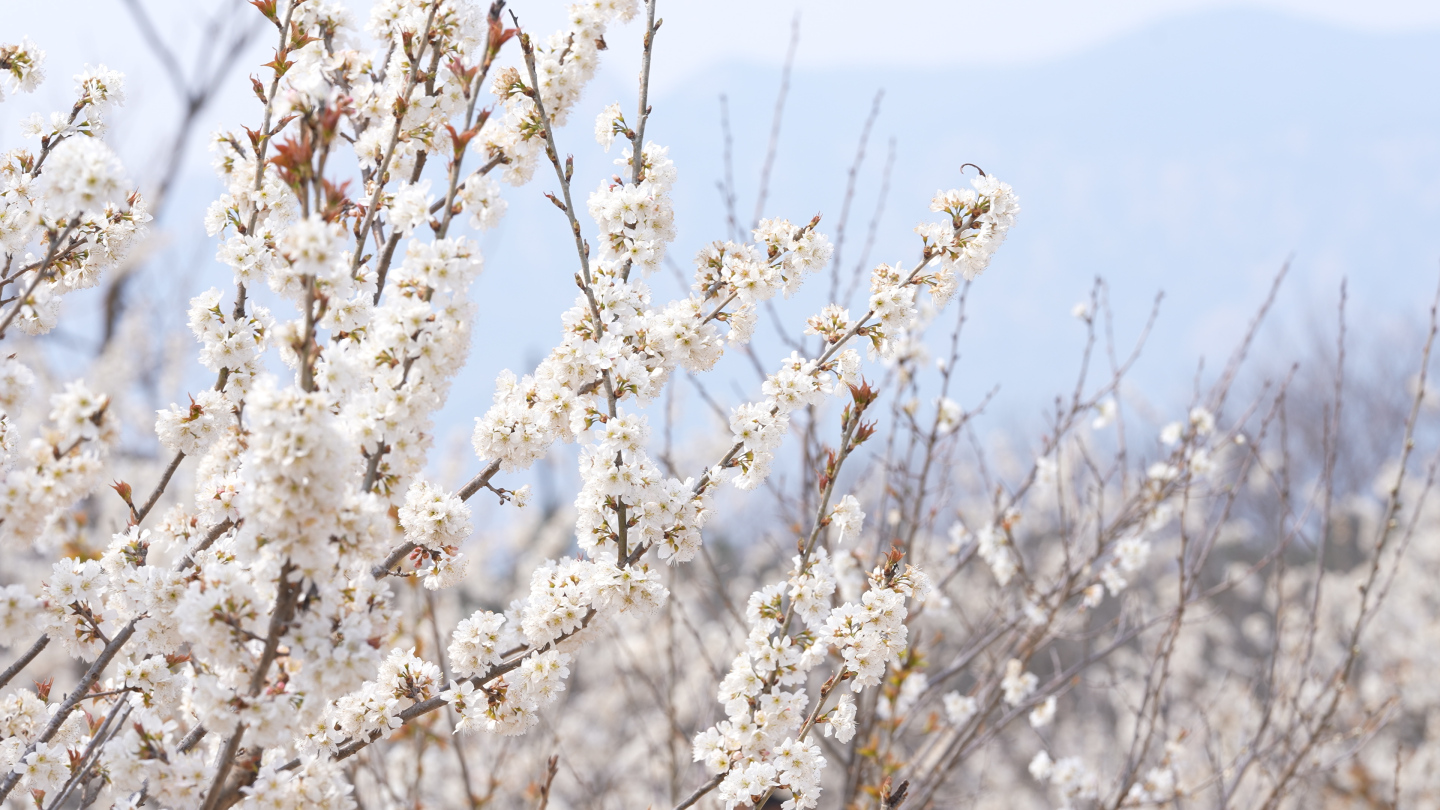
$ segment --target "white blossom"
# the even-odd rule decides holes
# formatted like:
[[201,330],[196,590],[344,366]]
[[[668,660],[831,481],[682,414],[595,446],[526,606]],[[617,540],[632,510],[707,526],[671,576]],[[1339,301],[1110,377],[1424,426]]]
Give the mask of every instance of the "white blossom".
[[108,205],[115,205],[124,201],[127,183],[120,161],[111,149],[98,139],[85,137],[73,137],[63,140],[52,152],[43,179],[47,209],[56,217],[74,216],[79,213],[97,213]]
[[1001,683],[1005,702],[1012,706],[1017,706],[1028,698],[1038,684],[1038,678],[1032,673],[1024,671],[1023,664],[1019,659],[1010,659],[1007,663],[1004,678]]

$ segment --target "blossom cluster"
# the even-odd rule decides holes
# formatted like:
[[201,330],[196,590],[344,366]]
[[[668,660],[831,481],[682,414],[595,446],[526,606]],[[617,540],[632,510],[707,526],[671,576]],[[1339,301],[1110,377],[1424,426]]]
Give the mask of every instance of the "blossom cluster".
[[[0,334],[12,323],[27,334],[39,335],[54,329],[64,295],[98,285],[103,271],[115,267],[143,235],[149,218],[143,198],[134,191],[116,154],[101,140],[110,112],[124,101],[123,78],[114,71],[99,65],[75,76],[76,100],[68,113],[53,112],[48,119],[36,113],[23,123],[23,132],[38,143],[36,149],[18,148],[0,153],[0,247],[9,258],[4,275],[8,304]],[[44,52],[28,42],[0,47],[0,63],[17,91],[32,92],[43,76]]]
[[[826,737],[833,733],[839,742],[848,742],[855,732],[855,704],[848,694],[823,714],[825,700],[838,682],[849,680],[853,693],[877,684],[886,667],[896,664],[907,643],[906,600],[923,602],[929,589],[928,577],[908,564],[899,572],[893,563],[872,570],[860,600],[829,608],[829,597],[838,589],[834,568],[824,547],[794,558],[788,580],[752,593],[747,606],[750,629],[744,651],[737,656],[717,692],[728,718],[695,736],[694,759],[722,776],[717,793],[724,807],[755,804],[778,788],[791,792],[785,808],[817,808],[825,760],[818,743],[805,741],[815,723],[824,723]],[[824,662],[833,650],[841,660],[840,668],[822,689],[817,707],[807,717],[808,698],[804,687],[787,691],[779,687],[803,685],[810,670]],[[805,629],[791,635],[792,618],[798,616]]]
[[[1,290],[0,337],[12,325],[31,336],[46,333],[55,327],[64,295],[98,285],[103,272],[116,266],[144,233],[149,217],[143,200],[131,187],[117,156],[101,139],[109,112],[123,101],[123,79],[102,65],[75,76],[76,100],[68,113],[54,113],[48,120],[37,114],[24,123],[23,132],[38,143],[34,148],[17,148],[0,153],[0,249],[5,255]],[[52,526],[66,507],[90,493],[100,480],[105,455],[117,437],[117,424],[108,410],[109,398],[79,381],[66,384],[64,392],[51,395],[48,422],[39,436],[24,439],[20,419],[35,386],[35,374],[12,352],[0,361],[0,518],[0,540],[21,545],[36,539],[35,529]],[[0,45],[0,65],[13,91],[32,92],[43,79],[45,53],[27,40],[17,45]]]
[[967,281],[975,279],[987,268],[994,253],[1004,241],[1019,211],[1018,201],[1010,186],[989,175],[982,174],[972,181],[972,189],[937,192],[931,203],[931,211],[950,215],[948,220],[920,225],[915,230],[923,239],[926,257],[934,256],[940,259],[940,270],[932,284],[936,287],[938,296],[946,300],[958,284],[957,275]]
[[[730,452],[692,476],[676,476],[654,458],[647,408],[677,369],[701,373],[753,335],[760,307],[828,266],[834,251],[815,220],[760,219],[746,244],[717,240],[698,251],[690,292],[660,304],[645,281],[676,239],[670,154],[614,108],[596,126],[602,146],[622,134],[629,144],[586,203],[595,251],[588,248],[554,139],[601,58],[607,25],[635,17],[635,0],[578,3],[543,46],[518,33],[526,71],[495,64],[516,31],[461,0],[379,0],[362,29],[342,2],[256,0],[276,39],[275,58],[253,82],[260,126],[220,130],[210,141],[221,191],[202,219],[234,286],[194,295],[187,315],[200,363],[215,379],[153,414],[158,481],[149,497],[116,480],[118,518],[92,503],[122,432],[107,393],[74,381],[50,397],[48,412],[28,401],[37,376],[13,355],[0,360],[0,541],[52,554],[40,579],[0,589],[0,644],[35,649],[20,669],[48,648],[89,663],[71,692],[51,697],[48,682],[0,695],[0,800],[26,792],[56,807],[79,788],[117,807],[355,807],[353,774],[337,762],[446,706],[458,732],[526,733],[564,693],[585,647],[624,622],[651,616],[670,599],[666,567],[695,559],[722,484],[750,491],[767,478],[795,413],[859,388],[862,358],[849,342],[864,339],[885,355],[916,322],[915,290],[925,288],[943,305],[954,261],[982,268],[1014,218],[1014,195],[1001,183],[953,193],[951,256],[926,240],[919,269],[879,266],[866,312],[856,318],[834,303],[810,321],[825,343],[817,357],[794,351],[729,418]],[[696,757],[723,775],[721,799],[746,802],[783,786],[795,807],[816,807],[825,759],[809,733],[816,724],[845,742],[854,734],[857,706],[850,694],[824,709],[834,687],[875,688],[908,650],[907,607],[925,602],[928,578],[895,555],[866,575],[855,557],[812,545],[795,558],[789,579],[750,598],[748,643],[719,689],[728,719],[696,738]],[[0,323],[37,334],[55,326],[61,294],[93,285],[143,231],[148,214],[99,134],[123,90],[119,75],[102,67],[82,73],[72,113],[26,125],[41,149],[6,152],[0,165],[0,237],[11,294]],[[475,229],[495,226],[507,208],[491,172],[522,185],[544,159],[554,167],[577,246],[579,296],[561,318],[559,343],[529,375],[502,374],[471,441],[483,471],[458,492],[436,482],[434,421],[467,357],[479,308],[469,293],[484,264],[476,240],[451,230],[463,213]],[[526,590],[503,611],[479,610],[444,630],[431,603],[432,638],[417,634],[407,604],[474,580],[465,547],[476,527],[468,498],[485,488],[522,507],[529,489],[502,489],[490,480],[545,458],[557,441],[581,443],[572,544],[529,571]],[[44,55],[28,43],[0,48],[0,68],[13,90],[33,90]],[[865,512],[849,494],[820,516],[838,544],[861,536]],[[832,656],[839,664],[807,718],[806,676]]]

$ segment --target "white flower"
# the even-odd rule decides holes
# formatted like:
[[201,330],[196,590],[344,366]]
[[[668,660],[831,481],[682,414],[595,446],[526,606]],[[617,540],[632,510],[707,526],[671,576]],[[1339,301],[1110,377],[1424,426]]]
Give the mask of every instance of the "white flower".
[[91,392],[82,379],[65,384],[64,392],[52,395],[50,417],[67,442],[96,439],[104,422],[103,415],[109,407],[109,397]]
[[452,639],[447,651],[453,670],[462,678],[481,674],[489,667],[500,661],[500,632],[506,617],[487,611],[478,611],[468,619],[461,621],[452,635]]
[[1011,580],[1019,568],[1018,560],[1003,529],[990,525],[980,530],[977,540],[977,552],[990,568],[998,584],[1003,587]]
[[496,226],[507,210],[507,202],[501,197],[498,183],[490,177],[476,173],[470,176],[457,193],[457,198],[465,211],[471,212],[471,226],[481,230],[487,230]]
[[1156,462],[1147,469],[1147,476],[1152,480],[1159,482],[1163,482],[1172,481],[1179,477],[1180,472],[1179,468],[1174,465],[1161,462]]
[[975,715],[979,709],[978,701],[974,697],[962,695],[957,692],[950,692],[944,696],[943,703],[947,719],[957,728],[965,726]]
[[33,752],[25,756],[20,770],[27,788],[31,790],[51,792],[60,788],[69,777],[69,766],[65,747],[36,742]]
[[[277,249],[298,276],[328,277],[345,258],[348,244],[344,231],[338,224],[327,223],[315,214],[306,219],[297,221],[286,230],[277,244]],[[278,292],[293,297],[302,291],[291,287],[272,278],[271,286]]]
[[416,227],[427,222],[430,216],[429,210],[432,200],[429,194],[430,181],[426,179],[413,184],[405,184],[395,191],[389,210],[391,222],[402,235],[408,236]]
[[963,410],[959,404],[946,396],[937,403],[937,428],[944,433],[949,433],[958,428],[964,415]]
[[1171,802],[1176,796],[1176,777],[1172,768],[1149,768],[1143,778],[1132,786],[1126,798],[1138,804],[1147,803],[1161,804]]
[[511,499],[517,508],[525,508],[531,500],[531,487],[527,484],[511,492]]
[[[27,38],[22,38],[20,44],[0,46],[0,56],[8,65],[7,73],[13,90],[25,93],[33,92],[43,80],[44,76],[43,64],[45,59],[45,51],[39,49]],[[3,92],[0,92],[0,100],[3,100]]]
[[846,538],[857,538],[862,528],[865,514],[860,508],[858,500],[852,495],[843,496],[832,512],[830,518],[831,524],[835,526],[838,532],[836,543],[843,543]]
[[39,614],[39,602],[27,592],[23,586],[17,584],[0,588],[0,644],[11,646],[26,640],[34,633],[34,623]]
[[1093,799],[1098,793],[1098,781],[1095,775],[1087,769],[1077,757],[1066,757],[1054,763],[1050,776],[1050,783],[1057,787],[1066,799]]
[[264,279],[272,258],[263,240],[258,236],[235,234],[221,243],[216,255],[217,260],[233,268],[237,283],[252,284]]
[[422,566],[421,570],[425,575],[422,582],[423,586],[429,590],[437,590],[452,587],[464,580],[468,570],[469,559],[462,553],[439,552],[431,557],[428,563]]
[[122,74],[101,64],[94,67],[86,66],[85,70],[74,77],[77,88],[90,105],[103,108],[124,103],[124,78]]
[[1091,425],[1092,429],[1099,430],[1109,426],[1114,420],[1117,414],[1118,409],[1115,400],[1111,399],[1107,399],[1100,402],[1095,406],[1096,416]]
[[399,518],[408,540],[416,545],[434,549],[457,545],[469,536],[472,530],[469,507],[454,494],[434,487],[423,479],[417,479],[407,491],[404,504],[400,509]]
[[1215,430],[1216,424],[1214,414],[1202,407],[1196,407],[1189,412],[1189,422],[1199,437],[1206,437]]
[[732,770],[721,783],[718,790],[718,795],[723,805],[728,807],[738,803],[752,803],[776,784],[777,771],[773,765],[763,762],[752,762],[743,769]]
[[207,448],[218,437],[222,418],[231,415],[231,408],[220,393],[212,389],[207,389],[192,399],[189,406],[183,408],[172,403],[169,409],[158,411],[156,430],[161,444],[171,451],[177,451],[193,456]]
[[1166,425],[1162,430],[1160,434],[1160,439],[1162,443],[1168,446],[1172,446],[1179,442],[1183,436],[1184,430],[1184,426],[1179,422],[1173,422]]
[[[1010,186],[990,176],[981,176],[972,180],[973,190],[953,190],[937,193],[931,202],[931,211],[947,213],[950,220],[937,223],[925,223],[914,229],[922,236],[928,256],[939,256],[942,276],[958,274],[967,280],[973,280],[986,269],[994,253],[1003,242],[1020,209],[1017,199]],[[955,280],[941,277],[934,285],[934,293],[938,303],[944,302],[955,289]]]
[[1015,706],[1024,701],[1034,690],[1038,684],[1038,678],[1034,674],[1024,671],[1022,662],[1017,659],[1012,659],[1007,662],[1006,672],[1001,684],[1005,701],[1008,705]]
[[1151,547],[1149,542],[1139,535],[1130,535],[1119,540],[1116,544],[1114,553],[1116,562],[1123,571],[1130,572],[1138,571],[1148,557]]
[[1046,751],[1040,750],[1032,759],[1028,767],[1029,772],[1035,780],[1043,783],[1048,781],[1054,770],[1054,762]]
[[595,136],[598,143],[604,147],[607,153],[612,145],[616,133],[615,129],[617,124],[622,127],[624,126],[623,117],[619,103],[612,103],[603,110],[596,119]]
[[843,695],[835,708],[831,710],[827,717],[827,726],[825,730],[825,736],[829,737],[833,729],[836,740],[842,744],[847,744],[854,737],[856,726],[856,705],[850,695]]
[[78,212],[97,213],[108,204],[123,203],[127,181],[119,159],[107,145],[95,138],[78,136],[68,138],[55,147],[46,163],[42,181],[47,210],[57,217],[72,216]]
[[35,375],[28,367],[11,355],[0,360],[0,411],[12,414],[35,383]]
[[1056,711],[1057,696],[1052,695],[1029,713],[1029,721],[1031,726],[1038,729],[1048,726],[1053,721]]

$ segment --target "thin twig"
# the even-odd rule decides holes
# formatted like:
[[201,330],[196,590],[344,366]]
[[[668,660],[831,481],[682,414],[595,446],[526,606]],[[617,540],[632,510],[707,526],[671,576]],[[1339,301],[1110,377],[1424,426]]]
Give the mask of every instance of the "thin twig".
[[0,688],[2,688],[40,654],[46,647],[50,640],[48,634],[42,634],[32,645],[28,650],[0,674]]
[[750,229],[757,228],[762,217],[767,199],[771,175],[778,150],[782,119],[799,39],[800,25],[799,11],[792,19],[791,36],[782,72],[781,82],[773,114],[771,131],[765,160],[762,167],[755,211]]

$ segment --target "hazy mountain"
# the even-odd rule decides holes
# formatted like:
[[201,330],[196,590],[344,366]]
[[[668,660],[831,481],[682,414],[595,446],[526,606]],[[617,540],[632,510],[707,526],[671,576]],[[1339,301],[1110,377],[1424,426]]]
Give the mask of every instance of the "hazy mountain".
[[[792,79],[766,213],[801,220],[822,211],[833,230],[863,120],[877,89],[885,92],[852,214],[847,257],[858,258],[890,136],[898,145],[890,192],[872,261],[915,261],[914,227],[935,189],[960,183],[959,164],[972,161],[1013,184],[1025,208],[1010,241],[972,293],[966,386],[972,396],[1000,382],[1003,408],[1032,413],[1069,384],[1083,331],[1069,313],[1099,274],[1110,282],[1122,341],[1134,338],[1156,292],[1166,292],[1159,329],[1137,379],[1160,399],[1186,397],[1200,356],[1217,368],[1288,255],[1295,259],[1279,315],[1291,324],[1330,319],[1341,277],[1350,277],[1356,332],[1372,335],[1393,319],[1418,317],[1440,274],[1440,116],[1433,88],[1440,77],[1440,32],[1371,36],[1263,13],[1230,10],[1171,21],[1109,43],[1086,54],[1031,67],[910,72],[796,72]],[[737,64],[692,77],[681,90],[657,97],[648,136],[669,147],[681,173],[676,199],[682,234],[672,255],[685,269],[700,243],[727,235],[718,191],[722,145],[718,96],[727,93],[734,131],[741,218],[749,221],[779,80],[778,71]],[[536,191],[512,202],[509,232],[492,242],[484,288],[498,293],[523,287],[532,293],[524,306],[491,311],[536,353],[556,334],[552,319],[533,316],[573,294],[574,259],[559,215]],[[603,170],[589,137],[593,111],[581,109],[563,138],[588,179]],[[801,317],[821,303],[829,285],[817,283],[785,310]],[[633,105],[629,84],[596,87],[594,109],[614,98]],[[856,47],[901,47],[886,33]],[[473,360],[477,374],[503,361],[494,354]],[[665,279],[656,281],[657,294],[676,289]]]

